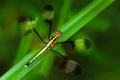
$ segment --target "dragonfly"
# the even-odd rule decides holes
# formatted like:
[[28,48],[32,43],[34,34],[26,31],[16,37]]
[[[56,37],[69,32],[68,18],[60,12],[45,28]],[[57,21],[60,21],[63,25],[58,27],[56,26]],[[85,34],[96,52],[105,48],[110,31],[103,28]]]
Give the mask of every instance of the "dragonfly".
[[[48,40],[48,42],[45,42],[39,34],[35,28],[34,27],[32,31],[39,37],[39,38],[45,45],[41,51],[37,54],[29,61],[25,64],[25,68],[26,68],[34,62],[40,55],[44,53],[44,51],[48,50],[49,49],[58,55],[60,55],[63,59],[62,63],[59,65],[63,68],[61,69],[64,69],[64,72],[68,74],[79,75],[81,75],[82,71],[82,67],[81,66],[77,61],[70,59],[65,56],[64,56],[58,52],[52,49],[52,46],[56,45],[55,44],[59,44],[63,42],[57,43],[56,42],[58,41],[56,40],[62,37],[62,32],[60,31],[55,31],[55,37],[54,35],[51,39],[50,37],[52,25],[53,20],[54,10],[52,5],[46,5],[44,8],[45,12],[43,16],[45,16],[45,20],[45,22],[49,24]],[[25,19],[23,16],[20,20],[20,21]],[[48,15],[46,16],[44,15]],[[31,21],[30,19],[29,21]],[[63,43],[65,43],[64,41]]]

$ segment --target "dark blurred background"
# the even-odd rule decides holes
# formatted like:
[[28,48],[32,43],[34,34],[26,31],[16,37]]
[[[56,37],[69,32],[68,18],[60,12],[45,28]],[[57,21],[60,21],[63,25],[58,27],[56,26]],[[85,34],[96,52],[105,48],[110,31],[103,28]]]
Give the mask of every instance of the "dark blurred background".
[[[96,17],[91,21],[77,33],[75,35],[81,34],[86,35],[90,39],[92,46],[91,44],[91,49],[87,51],[76,50],[75,52],[79,55],[76,59],[79,59],[76,61],[79,61],[83,67],[84,73],[80,76],[72,76],[64,74],[60,72],[58,72],[53,67],[50,71],[50,74],[48,74],[46,79],[49,80],[98,80],[119,80],[120,78],[119,73],[120,75],[120,35],[120,5],[120,1],[116,0],[115,2],[108,7]],[[13,63],[17,53],[21,38],[21,28],[19,24],[18,23],[18,16],[27,16],[32,17],[30,18],[34,20],[38,15],[42,14],[43,8],[46,4],[50,4],[54,6],[55,15],[53,21],[53,26],[57,26],[57,21],[59,20],[60,12],[64,0],[15,0],[2,0],[4,1],[0,1],[0,76],[1,76],[9,69],[10,69]],[[87,1],[81,0],[72,0],[72,1],[67,14],[68,14],[65,19],[65,21],[69,20],[69,19],[82,9],[92,1],[90,0],[85,0]],[[33,76],[35,76],[30,79],[37,79],[35,77],[39,78],[40,73],[33,74]],[[30,76],[25,76],[27,77],[22,79],[29,79]]]

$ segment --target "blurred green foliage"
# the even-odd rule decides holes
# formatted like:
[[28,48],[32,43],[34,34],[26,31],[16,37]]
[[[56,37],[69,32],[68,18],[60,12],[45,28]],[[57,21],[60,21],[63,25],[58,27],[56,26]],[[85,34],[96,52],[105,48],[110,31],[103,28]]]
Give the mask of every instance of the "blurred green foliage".
[[[89,39],[91,43],[91,45],[90,49],[79,50],[68,48],[68,50],[66,50],[68,56],[78,61],[83,67],[84,72],[82,76],[72,76],[64,74],[56,70],[55,66],[53,66],[51,70],[49,66],[47,65],[51,66],[56,64],[52,63],[54,61],[55,55],[54,57],[53,55],[51,59],[52,52],[50,52],[50,55],[46,56],[44,61],[37,66],[36,68],[29,72],[26,76],[21,79],[24,80],[47,80],[70,80],[68,79],[77,80],[119,80],[120,78],[119,76],[120,72],[120,50],[119,52],[120,46],[120,36],[119,38],[120,30],[120,23],[119,25],[120,17],[120,4],[119,6],[120,1],[118,0],[117,0],[100,14],[92,20],[83,28],[70,38],[69,40],[79,41],[77,40],[84,39]],[[37,37],[32,37],[35,35],[30,34],[29,36],[25,37],[23,37],[23,33],[22,32],[24,28],[25,27],[18,23],[17,18],[22,15],[24,16],[28,16],[32,18],[32,20],[35,20],[37,16],[42,15],[43,11],[43,7],[47,4],[52,4],[55,10],[55,15],[53,21],[53,31],[60,25],[64,24],[67,21],[78,12],[91,2],[91,0],[75,0],[71,1],[67,0],[64,4],[66,10],[64,11],[63,12],[63,14],[60,14],[61,6],[65,0],[14,0],[12,1],[8,0],[3,0],[5,1],[0,1],[0,76],[1,76],[17,62],[16,58],[17,54],[21,54],[21,59],[26,53],[22,55],[22,50],[20,53],[19,48],[20,50],[20,45],[22,43],[24,47],[22,47],[21,48],[23,48],[23,52],[29,52],[29,50],[40,47],[38,39],[32,40],[32,39]],[[43,23],[37,24],[42,26],[41,28],[37,27],[38,32],[42,32],[38,34],[42,34],[41,35],[44,40],[48,34],[47,31],[45,34],[44,32],[48,25],[44,23],[44,20]],[[23,38],[29,39],[24,43],[20,42]],[[83,45],[82,43],[82,45],[78,44],[80,45],[75,45],[75,47],[79,47]],[[64,21],[61,21],[62,16],[64,19],[65,17]],[[49,63],[50,64],[46,63],[48,58]],[[68,13],[66,14],[64,13],[65,11]],[[32,42],[32,48],[31,45],[31,40]],[[20,58],[20,55],[17,56]]]

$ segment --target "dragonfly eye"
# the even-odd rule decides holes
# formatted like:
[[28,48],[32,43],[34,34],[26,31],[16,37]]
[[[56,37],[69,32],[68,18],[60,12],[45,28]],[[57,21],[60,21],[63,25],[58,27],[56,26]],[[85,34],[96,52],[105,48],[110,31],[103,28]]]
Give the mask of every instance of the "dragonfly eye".
[[62,37],[62,33],[60,31],[56,31],[55,33],[58,37]]

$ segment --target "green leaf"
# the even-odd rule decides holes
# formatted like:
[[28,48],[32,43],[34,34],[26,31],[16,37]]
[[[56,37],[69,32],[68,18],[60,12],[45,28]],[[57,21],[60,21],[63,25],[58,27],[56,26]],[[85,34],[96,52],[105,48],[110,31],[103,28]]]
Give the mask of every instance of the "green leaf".
[[74,34],[86,24],[91,20],[98,14],[103,10],[115,0],[93,0],[90,4],[81,11],[67,22],[63,25],[58,28],[58,31],[59,29],[62,33],[62,39],[61,37],[59,41],[64,41],[68,39],[69,38]]

